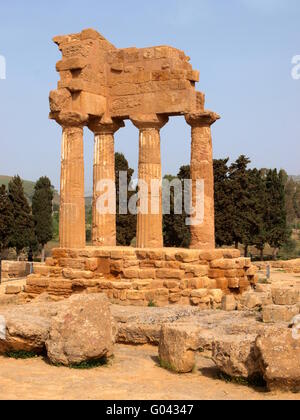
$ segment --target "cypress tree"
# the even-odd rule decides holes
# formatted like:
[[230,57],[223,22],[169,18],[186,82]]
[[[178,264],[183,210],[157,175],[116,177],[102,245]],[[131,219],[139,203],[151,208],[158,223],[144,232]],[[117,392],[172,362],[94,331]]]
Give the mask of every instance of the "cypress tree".
[[127,172],[127,203],[124,204],[128,207],[128,203],[130,199],[135,193],[134,191],[128,191],[130,185],[132,181],[134,170],[130,168],[128,162],[123,154],[117,153],[115,155],[115,165],[116,187],[116,191],[117,201],[116,205],[117,213],[117,244],[124,246],[130,246],[132,242],[136,235],[136,227],[137,219],[136,215],[128,214],[124,215],[119,213],[120,205],[120,189],[119,178],[120,172]]
[[263,252],[267,240],[266,223],[265,225],[266,217],[266,194],[265,181],[262,172],[256,169],[248,170],[249,184],[249,207],[246,214],[247,222],[245,226],[244,236],[245,256],[248,257],[248,247],[254,244],[261,254],[261,259],[263,259]]
[[14,222],[12,236],[11,234],[10,246],[16,249],[17,257],[19,257],[20,253],[24,248],[29,247],[34,245],[35,241],[34,229],[34,225],[30,207],[24,193],[24,190],[21,178],[19,176],[15,176],[9,183],[8,189],[9,193],[9,198],[13,208],[13,216]]
[[[170,195],[170,214],[164,214],[163,219],[164,245],[168,247],[189,248],[191,239],[190,230],[186,223],[186,218],[189,216],[186,212],[184,199],[189,200],[189,197],[184,197],[184,180],[190,180],[190,166],[188,165],[186,166],[182,166],[179,171],[177,177],[169,175],[164,178],[167,179],[171,182],[174,180],[178,180],[181,182],[182,196],[182,203],[175,201],[180,199],[180,197],[175,197],[174,188],[171,188]],[[182,211],[181,214],[175,214],[175,204],[181,207]]]
[[52,205],[54,194],[51,184],[50,180],[46,177],[41,177],[35,185],[34,190],[34,194],[32,200],[32,212],[34,223],[34,229],[36,238],[38,243],[42,249],[42,262],[46,261],[45,260],[45,246],[53,237]]
[[7,249],[9,245],[12,232],[14,219],[13,218],[13,209],[6,190],[6,188],[3,184],[0,188],[0,282],[1,284],[2,264],[3,252]]
[[287,220],[285,196],[284,183],[283,175],[275,169],[268,171],[266,179],[267,206],[266,223],[268,242],[270,246],[274,249],[273,258],[276,260],[277,252],[288,239],[290,235],[290,231],[288,227]]

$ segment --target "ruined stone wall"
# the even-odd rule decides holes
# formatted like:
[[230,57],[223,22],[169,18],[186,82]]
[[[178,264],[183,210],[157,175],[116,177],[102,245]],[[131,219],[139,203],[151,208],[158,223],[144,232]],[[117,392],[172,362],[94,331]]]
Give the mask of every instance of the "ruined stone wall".
[[90,120],[94,118],[100,118],[104,115],[114,118],[128,119],[132,116],[157,114],[178,115],[204,110],[204,95],[196,90],[196,84],[199,80],[199,72],[194,70],[184,52],[172,47],[164,46],[139,49],[135,48],[118,49],[97,32],[91,29],[75,34],[55,37],[54,41],[58,46],[62,54],[62,60],[58,62],[56,68],[60,75],[60,80],[56,89],[50,93],[51,118],[59,120],[61,113],[74,112],[89,116]]
[[112,302],[127,305],[146,306],[150,303],[160,306],[165,306],[170,304],[191,305],[198,306],[203,309],[214,308],[220,308],[223,294],[241,294],[257,282],[257,268],[252,265],[250,259],[240,257],[239,250],[225,250],[203,251],[164,248],[155,250],[124,248],[96,248],[92,247],[80,250],[68,249],[53,249],[53,257],[49,259],[44,267],[36,267],[33,275],[29,276],[25,290],[29,298],[33,298],[44,292],[56,297],[67,297],[74,293],[90,293],[105,292]]
[[[167,113],[171,115],[181,114],[195,110],[197,105],[195,91],[195,83],[199,81],[199,72],[194,70],[189,62],[189,58],[182,51],[169,47],[154,47],[141,49],[132,48],[117,50],[113,52],[108,56],[111,63],[109,67],[108,80],[110,98],[109,109],[112,116],[116,117],[127,118],[131,115],[141,114],[162,114]],[[204,108],[204,99],[203,95],[199,93],[199,110]]]

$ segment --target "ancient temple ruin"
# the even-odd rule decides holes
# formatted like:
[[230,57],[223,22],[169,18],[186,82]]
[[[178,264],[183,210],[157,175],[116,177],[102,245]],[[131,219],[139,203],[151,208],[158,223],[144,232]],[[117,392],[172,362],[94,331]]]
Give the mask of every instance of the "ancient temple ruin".
[[[27,281],[26,292],[31,299],[44,291],[56,297],[66,297],[74,293],[86,292],[90,293],[105,292],[111,301],[127,305],[146,305],[152,302],[159,306],[171,304],[196,305],[204,309],[221,306],[222,295],[231,293],[240,294],[257,281],[256,269],[248,258],[241,258],[238,250],[215,249],[213,160],[212,151],[211,125],[220,117],[213,112],[205,110],[205,94],[196,91],[196,84],[199,80],[199,72],[192,68],[189,58],[180,50],[166,46],[139,49],[135,48],[118,49],[96,31],[89,29],[76,34],[54,37],[63,56],[56,66],[60,76],[57,89],[50,93],[50,117],[62,126],[60,233],[60,248],[54,249],[45,266],[37,267]],[[198,180],[204,180],[204,210],[202,222],[191,226],[191,250],[163,248],[162,189],[158,192],[159,211],[153,213],[150,204],[147,214],[139,213],[137,219],[137,248],[116,247],[116,214],[99,212],[97,208],[99,193],[97,185],[103,178],[115,182],[114,134],[124,126],[124,121],[129,119],[139,131],[139,178],[147,184],[151,193],[151,180],[161,180],[160,130],[168,123],[169,117],[184,116],[186,121],[191,127],[191,158],[192,204],[195,208],[198,192],[195,186]],[[94,134],[93,219],[92,246],[86,247],[85,223],[83,129],[86,125]]]
[[[165,46],[140,49],[135,48],[117,49],[95,30],[86,30],[77,34],[53,38],[62,53],[62,59],[56,66],[60,76],[57,90],[51,92],[50,97],[51,112],[50,117],[63,127],[61,184],[60,241],[61,247],[80,248],[85,246],[85,226],[83,148],[83,127],[87,126],[95,135],[94,163],[93,228],[92,239],[95,246],[116,246],[116,217],[111,214],[102,215],[95,210],[98,196],[97,187],[98,181],[104,178],[115,180],[114,155],[114,133],[124,126],[124,120],[130,119],[139,131],[139,179],[145,180],[149,185],[152,179],[161,179],[160,129],[168,122],[170,117],[183,115],[192,129],[191,156],[191,180],[203,179],[205,187],[205,208],[204,223],[191,228],[191,247],[199,249],[215,249],[214,230],[214,201],[212,145],[210,127],[219,117],[213,112],[205,111],[205,101],[204,94],[196,91],[196,84],[199,80],[199,72],[192,68],[189,58],[180,50]],[[152,214],[149,207],[149,214],[139,214],[137,226],[137,247],[163,248],[162,213]]]

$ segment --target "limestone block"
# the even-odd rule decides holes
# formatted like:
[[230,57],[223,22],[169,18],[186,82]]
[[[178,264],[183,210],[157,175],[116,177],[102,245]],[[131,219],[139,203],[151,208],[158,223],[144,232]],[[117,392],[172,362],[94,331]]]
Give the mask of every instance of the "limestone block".
[[294,305],[298,303],[299,297],[299,292],[300,291],[295,288],[280,287],[272,288],[272,295],[273,301],[275,305]]
[[266,332],[258,337],[256,341],[256,348],[264,378],[266,381],[270,391],[285,391],[300,392],[300,360],[299,356],[300,352],[300,340],[295,339],[292,335],[292,329],[282,328],[274,334],[272,331]]
[[186,272],[185,273],[185,274],[189,274],[190,273],[195,277],[207,276],[209,271],[209,267],[204,265],[197,265],[187,264],[183,264],[179,267]]
[[96,258],[87,258],[85,262],[85,270],[87,271],[91,271],[93,272],[97,270],[98,268],[98,259]]
[[232,295],[224,295],[222,299],[222,310],[227,311],[236,311],[237,307],[237,303],[234,296]]
[[224,254],[224,250],[219,250],[215,249],[217,250],[205,251],[206,250],[200,251],[199,256],[200,260],[207,261],[211,261],[215,260],[222,259]]
[[156,277],[159,279],[176,279],[181,280],[184,276],[184,272],[180,271],[182,270],[163,269],[157,269],[156,272]]
[[200,289],[205,288],[204,282],[203,278],[195,278],[187,280],[187,288],[190,289]]
[[162,364],[168,366],[173,370],[179,373],[187,373],[192,371],[195,365],[195,352],[198,346],[198,342],[197,338],[198,334],[198,328],[188,325],[177,325],[167,324],[162,327],[161,336],[159,346],[159,357]]
[[240,285],[240,280],[237,278],[228,278],[228,285],[229,289],[239,289]]
[[21,286],[13,285],[7,285],[5,291],[6,294],[9,295],[13,295],[18,294],[22,292],[22,288]]
[[143,301],[145,298],[145,293],[141,291],[132,290],[128,290],[130,291],[127,291],[127,298],[130,302],[132,300],[139,301]]
[[294,317],[299,314],[299,309],[297,305],[290,306],[274,305],[269,305],[264,307],[263,308],[263,313],[262,311],[263,321],[265,323],[287,322],[291,322]]
[[213,303],[221,303],[222,301],[223,296],[223,292],[219,289],[213,289],[209,290],[208,294],[211,298]]
[[229,285],[229,281],[228,278],[224,278],[226,277],[222,278],[217,278],[216,280],[217,288],[223,290],[224,290],[228,289]]
[[183,263],[193,263],[199,261],[199,251],[189,250],[187,251],[177,252],[175,256],[177,260]]

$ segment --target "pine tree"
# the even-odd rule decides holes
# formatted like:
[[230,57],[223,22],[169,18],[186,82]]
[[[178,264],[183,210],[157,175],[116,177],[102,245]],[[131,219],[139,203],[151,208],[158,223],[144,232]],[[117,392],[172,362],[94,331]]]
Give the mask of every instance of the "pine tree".
[[287,224],[286,204],[285,200],[284,181],[282,173],[278,173],[276,169],[268,172],[266,179],[267,209],[266,214],[266,225],[268,244],[274,249],[273,258],[276,259],[277,253],[280,248],[288,239],[290,235],[290,231]]
[[[185,203],[184,199],[189,201],[191,199],[188,197],[184,197],[184,180],[190,180],[190,166],[186,165],[181,167],[177,177],[169,175],[164,178],[171,182],[174,180],[179,180],[181,183],[181,188],[183,193],[182,198],[182,202],[177,202],[182,197],[175,197],[174,188],[171,188],[170,195],[170,214],[164,214],[163,221],[164,245],[168,247],[189,248],[191,239],[190,230],[186,223],[186,219],[189,215],[187,213],[185,209]],[[181,214],[175,214],[175,204],[182,209]]]
[[29,247],[34,245],[35,241],[34,229],[34,225],[30,207],[24,193],[23,185],[20,176],[15,176],[9,183],[8,189],[9,193],[9,198],[13,208],[13,212],[14,226],[10,242],[10,246],[16,249],[17,256],[19,257],[20,253],[24,248]]
[[35,185],[34,190],[34,194],[32,200],[32,212],[34,223],[34,229],[38,244],[42,247],[42,262],[46,261],[45,260],[45,246],[53,237],[52,205],[54,195],[53,188],[50,181],[47,177],[41,177]]
[[[133,240],[136,236],[136,230],[137,216],[129,213],[125,215],[119,213],[120,205],[121,204],[128,207],[128,203],[130,199],[135,193],[134,191],[128,191],[129,187],[131,183],[134,170],[130,168],[128,162],[123,154],[117,153],[115,155],[115,170],[116,182],[117,204],[116,209],[117,207],[117,244],[124,246],[130,246]],[[121,171],[127,173],[127,203],[120,203],[120,192],[119,175]]]
[[1,284],[2,263],[3,253],[8,247],[13,227],[13,209],[6,190],[6,188],[3,184],[0,188],[0,282]]

